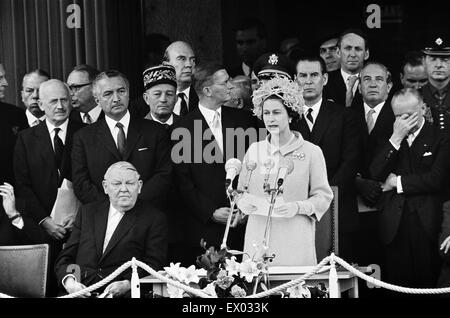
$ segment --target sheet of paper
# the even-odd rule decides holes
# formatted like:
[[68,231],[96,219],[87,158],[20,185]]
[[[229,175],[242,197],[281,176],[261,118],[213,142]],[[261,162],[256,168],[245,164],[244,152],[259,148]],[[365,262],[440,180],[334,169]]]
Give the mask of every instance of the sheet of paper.
[[[268,215],[270,204],[270,197],[261,197],[253,195],[248,193],[244,193],[237,203],[238,208],[245,214],[249,214]],[[284,200],[282,196],[276,197],[274,208],[278,207],[283,204],[284,204]],[[272,213],[272,217],[281,217],[273,213]]]
[[79,200],[76,197],[73,190],[72,184],[69,180],[64,179],[61,186],[58,190],[56,199],[50,216],[51,216],[54,222],[61,225],[69,218],[74,218],[81,204]]

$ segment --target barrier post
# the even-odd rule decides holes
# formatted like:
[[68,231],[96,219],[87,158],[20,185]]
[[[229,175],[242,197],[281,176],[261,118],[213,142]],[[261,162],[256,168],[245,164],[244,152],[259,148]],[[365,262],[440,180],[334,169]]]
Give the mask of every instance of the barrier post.
[[139,277],[137,271],[136,259],[134,256],[132,259],[132,267],[131,286],[131,298],[140,298],[140,288]]
[[339,298],[340,296],[338,284],[338,280],[337,273],[335,265],[335,255],[333,252],[330,256],[330,263],[329,284],[329,297],[332,298]]

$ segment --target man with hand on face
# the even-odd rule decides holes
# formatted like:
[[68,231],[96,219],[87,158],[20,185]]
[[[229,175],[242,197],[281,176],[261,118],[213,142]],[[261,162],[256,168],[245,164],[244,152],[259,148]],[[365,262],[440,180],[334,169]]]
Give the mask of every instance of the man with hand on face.
[[[57,259],[55,270],[59,286],[69,293],[77,292],[105,278],[123,264],[129,261],[134,257],[143,262],[155,270],[160,270],[166,261],[168,230],[165,215],[147,202],[138,200],[138,195],[141,191],[143,183],[135,167],[128,162],[120,161],[110,166],[106,172],[102,184],[104,193],[109,197],[105,200],[84,205],[79,209],[71,236]],[[103,293],[104,297],[122,297],[130,295],[131,283],[131,267],[104,288]],[[68,266],[74,264],[78,265],[80,269],[80,278],[69,273]],[[91,297],[91,293],[84,293],[80,297]],[[145,272],[139,268],[138,273],[142,276]]]
[[98,75],[93,84],[93,91],[96,101],[105,113],[105,117],[86,127],[74,136],[74,145],[72,153],[73,175],[74,190],[77,197],[84,204],[103,199],[102,182],[104,174],[109,166],[114,162],[126,160],[134,165],[141,176],[144,185],[140,194],[140,199],[148,201],[159,206],[165,203],[167,194],[170,187],[172,167],[170,156],[170,141],[166,130],[158,123],[140,118],[132,118],[128,110],[129,100],[129,83],[125,76],[116,70],[109,70]]
[[39,90],[40,84],[50,79],[50,75],[46,72],[40,69],[37,69],[23,76],[22,87],[21,95],[23,104],[26,108],[25,115],[26,115],[29,127],[37,125],[42,121],[45,120],[45,115],[44,111],[40,109],[38,102],[39,98]]
[[329,73],[329,77],[327,85],[325,88],[324,96],[345,107],[351,107],[361,101],[361,96],[357,89],[359,81],[359,75],[364,63],[369,57],[369,49],[367,37],[360,30],[354,29],[350,29],[342,32],[339,38],[337,51],[340,61],[340,69]]
[[415,288],[431,288],[435,286],[439,267],[438,244],[438,235],[442,217],[442,192],[448,182],[448,163],[450,159],[450,143],[448,137],[424,119],[425,106],[418,90],[407,88],[394,94],[391,104],[396,118],[391,136],[379,153],[375,156],[370,167],[370,173],[376,181],[382,182],[383,193],[379,203],[381,210],[379,227],[381,241],[384,246],[386,281],[397,285]]
[[104,113],[101,108],[97,104],[94,98],[92,90],[92,83],[96,77],[101,72],[89,65],[82,64],[77,66],[72,70],[67,79],[67,83],[72,94],[72,102],[73,110],[71,114],[71,119],[78,122],[82,122],[86,124],[91,124],[95,122],[100,118],[104,118]]

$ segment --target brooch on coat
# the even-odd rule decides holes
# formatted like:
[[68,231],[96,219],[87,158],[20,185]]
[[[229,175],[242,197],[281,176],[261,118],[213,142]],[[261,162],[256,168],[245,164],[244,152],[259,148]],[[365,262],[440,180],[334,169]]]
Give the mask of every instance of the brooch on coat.
[[296,151],[292,154],[293,158],[300,160],[304,160],[305,159],[305,155],[304,152],[300,152]]

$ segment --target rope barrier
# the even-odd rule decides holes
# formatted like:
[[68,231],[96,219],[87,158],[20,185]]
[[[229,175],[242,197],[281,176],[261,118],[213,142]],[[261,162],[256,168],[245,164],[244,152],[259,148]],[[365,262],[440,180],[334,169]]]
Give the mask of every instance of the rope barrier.
[[[402,293],[417,294],[437,294],[450,293],[450,287],[444,288],[425,288],[421,289],[398,286],[384,282],[363,273],[351,265],[341,258],[333,254],[326,257],[309,272],[296,279],[260,293],[246,296],[245,298],[261,298],[280,293],[288,288],[295,286],[306,280],[315,274],[329,262],[331,263],[330,275],[333,276],[334,262],[338,263],[344,268],[356,276],[376,286]],[[108,284],[128,268],[132,267],[135,271],[138,266],[161,281],[181,289],[198,297],[205,298],[216,298],[200,290],[189,286],[185,284],[167,277],[156,271],[146,264],[134,258],[134,259],[123,264],[107,277],[100,281],[84,289],[74,293],[56,298],[75,298],[89,292],[89,293]],[[15,298],[4,293],[0,293],[0,298]],[[330,289],[335,287],[331,286],[337,277],[330,277]],[[330,295],[334,291],[330,291]]]

